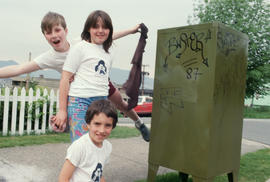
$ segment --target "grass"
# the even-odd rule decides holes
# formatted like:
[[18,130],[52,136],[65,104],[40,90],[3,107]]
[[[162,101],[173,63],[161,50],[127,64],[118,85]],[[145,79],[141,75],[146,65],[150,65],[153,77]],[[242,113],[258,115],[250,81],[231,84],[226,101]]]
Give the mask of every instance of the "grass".
[[[14,136],[0,136],[0,148],[9,147],[20,146],[37,145],[49,143],[70,143],[70,140],[69,133],[62,133],[48,132],[48,133],[40,135],[34,135]],[[112,132],[110,136],[110,138],[125,138],[139,136],[140,134],[138,130],[134,128],[119,126],[116,127],[116,128],[112,130]]]
[[113,129],[111,133],[110,138],[126,138],[140,136],[140,132],[135,128],[132,127],[118,126],[117,127]]
[[263,119],[266,118],[270,118],[270,106],[254,106],[252,107],[245,107],[244,110],[244,118],[259,118]]
[[[270,149],[263,149],[256,152],[244,154],[241,158],[240,165],[239,182],[264,182],[268,179],[270,178]],[[156,182],[179,182],[178,174],[176,173],[169,173],[162,175],[158,175],[155,181]],[[227,175],[223,175],[215,178],[214,182],[228,182],[228,180]],[[192,182],[192,178],[190,176],[188,182]],[[146,182],[146,180],[141,180],[139,181],[135,181],[138,182]]]

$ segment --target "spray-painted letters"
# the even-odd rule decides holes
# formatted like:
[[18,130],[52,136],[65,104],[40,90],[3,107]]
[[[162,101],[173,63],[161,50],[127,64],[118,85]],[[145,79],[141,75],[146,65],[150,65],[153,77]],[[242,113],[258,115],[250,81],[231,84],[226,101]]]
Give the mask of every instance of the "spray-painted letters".
[[237,45],[240,40],[240,37],[230,32],[225,32],[219,31],[217,34],[217,46],[220,51],[226,56],[227,56],[232,52],[237,50],[235,49],[239,46]]
[[[198,76],[202,75],[203,74],[199,71],[199,67],[198,64],[202,63],[204,66],[209,67],[209,64],[207,56],[205,56],[205,45],[212,37],[210,29],[209,29],[205,32],[198,32],[200,33],[193,32],[187,33],[189,32],[182,32],[175,36],[170,37],[165,43],[166,47],[166,52],[165,58],[163,64],[163,68],[166,73],[168,69],[168,66],[172,60],[178,64],[182,64],[186,71],[186,78],[188,79],[197,80]],[[186,52],[190,52],[195,54],[194,57],[192,53],[191,56],[188,60],[184,59],[188,56],[183,56]],[[173,56],[173,59],[170,59],[171,56]]]

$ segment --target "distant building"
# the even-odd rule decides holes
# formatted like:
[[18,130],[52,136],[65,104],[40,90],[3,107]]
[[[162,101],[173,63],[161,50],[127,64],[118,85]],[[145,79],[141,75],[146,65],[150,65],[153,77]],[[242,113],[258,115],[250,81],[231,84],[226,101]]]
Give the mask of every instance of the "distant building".
[[124,89],[123,89],[121,84],[118,84],[113,82],[114,87],[119,90],[119,91],[121,95],[124,100],[128,100],[128,96],[126,94]]
[[[31,77],[30,81],[32,82],[36,82],[36,84],[42,87],[44,87],[48,89],[48,90],[53,89],[54,89],[56,92],[58,88],[59,90],[59,84],[60,80],[58,79],[44,78],[43,74],[38,77]],[[10,85],[14,86],[13,87],[17,86],[24,87],[26,86],[26,83],[27,77],[12,77],[11,79],[11,83]],[[125,90],[123,89],[121,84],[113,83],[114,86],[119,90],[121,95],[124,100],[128,100],[128,96],[125,94]],[[144,89],[144,95],[154,96],[153,95],[153,90],[151,89]],[[140,89],[140,96],[142,92]]]
[[140,88],[140,95],[145,95],[153,97],[153,89],[144,89],[142,93],[142,91]]
[[[48,89],[48,90],[53,89],[56,91],[59,87],[59,84],[60,80],[58,79],[46,78],[45,79],[43,75],[38,76],[40,77],[31,77],[30,82],[34,82],[38,85],[42,87],[44,87]],[[26,85],[27,77],[13,77],[11,78],[12,82],[12,86],[16,86],[25,87]]]
[[9,78],[5,78],[7,79],[0,79],[0,88],[9,87],[13,86],[12,85],[12,80]]

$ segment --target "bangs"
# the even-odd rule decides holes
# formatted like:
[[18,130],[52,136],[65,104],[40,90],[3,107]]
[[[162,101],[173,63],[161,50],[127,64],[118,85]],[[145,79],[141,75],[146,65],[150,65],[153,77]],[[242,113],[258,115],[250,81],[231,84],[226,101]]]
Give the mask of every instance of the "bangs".
[[66,29],[66,25],[65,20],[63,16],[56,13],[49,12],[43,19],[41,23],[41,27],[43,34],[46,30],[46,32],[51,32],[53,27],[56,26],[60,25],[65,29]]
[[112,43],[113,26],[112,23],[110,16],[105,12],[100,10],[96,10],[89,15],[84,25],[84,28],[81,34],[82,41],[83,40],[91,42],[91,37],[89,31],[90,28],[98,28],[98,21],[101,20],[102,22],[102,27],[110,30],[109,35],[107,39],[103,44],[104,51],[105,50],[108,54],[108,51]]
[[106,18],[108,17],[103,17],[102,15],[98,15],[94,17],[93,16],[93,21],[91,25],[89,25],[91,26],[89,27],[96,28],[99,26],[97,25],[100,20],[102,24],[102,27],[107,29],[111,29],[112,25],[111,27],[111,23],[110,19]]
[[51,24],[50,22],[48,25],[47,23],[45,27],[44,25],[43,31],[44,29],[44,32],[49,33],[51,32],[53,27],[56,25],[59,25],[55,23]]

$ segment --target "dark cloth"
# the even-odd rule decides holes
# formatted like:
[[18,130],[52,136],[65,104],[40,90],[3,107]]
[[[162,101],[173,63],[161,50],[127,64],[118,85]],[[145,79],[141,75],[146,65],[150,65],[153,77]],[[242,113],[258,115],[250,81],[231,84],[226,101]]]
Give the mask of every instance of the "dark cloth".
[[142,23],[141,25],[140,23],[141,34],[137,47],[132,60],[131,62],[133,65],[130,72],[128,80],[124,83],[123,87],[125,90],[126,94],[129,98],[128,103],[128,110],[132,109],[137,106],[139,93],[139,89],[141,84],[141,80],[142,74],[141,76],[142,58],[143,54],[146,43],[148,28]]
[[116,88],[114,86],[111,82],[110,80],[109,83],[109,92],[108,97],[112,96],[116,90]]

